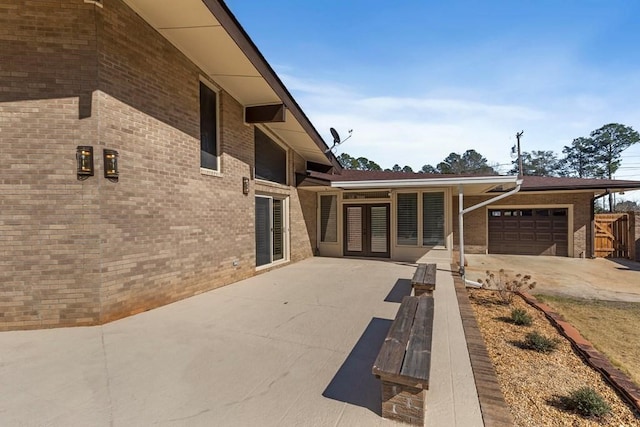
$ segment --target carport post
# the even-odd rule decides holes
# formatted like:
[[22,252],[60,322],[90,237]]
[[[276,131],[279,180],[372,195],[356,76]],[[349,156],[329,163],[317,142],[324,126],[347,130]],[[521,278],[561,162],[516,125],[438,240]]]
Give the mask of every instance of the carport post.
[[459,242],[459,252],[460,256],[459,263],[459,273],[464,279],[465,275],[464,260],[464,227],[463,220],[464,222],[463,205],[464,196],[463,191],[463,185],[459,184],[458,188],[459,194]]

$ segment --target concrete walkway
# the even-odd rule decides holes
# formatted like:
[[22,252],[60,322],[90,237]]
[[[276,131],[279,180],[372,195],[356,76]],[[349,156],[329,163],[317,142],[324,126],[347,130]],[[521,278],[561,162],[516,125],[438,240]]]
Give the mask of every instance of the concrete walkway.
[[[9,332],[0,333],[0,425],[9,426],[350,426],[396,425],[380,418],[380,390],[378,381],[371,374],[371,367],[403,295],[408,295],[414,267],[406,264],[366,260],[311,258],[193,298],[99,327]],[[481,426],[482,420],[452,280],[447,263],[438,265],[432,361],[432,386],[428,393],[427,426]]]

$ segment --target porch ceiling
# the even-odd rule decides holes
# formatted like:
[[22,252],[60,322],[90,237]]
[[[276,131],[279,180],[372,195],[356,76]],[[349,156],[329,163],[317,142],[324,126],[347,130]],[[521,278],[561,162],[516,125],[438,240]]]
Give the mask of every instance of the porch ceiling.
[[[221,3],[215,0],[123,0],[140,16],[198,66],[207,75],[244,106],[284,103],[287,108],[285,123],[266,124],[273,132],[306,160],[328,165],[333,163],[323,151],[328,148],[322,139],[263,58],[232,16]],[[250,59],[245,52],[252,47],[255,51],[255,57]],[[238,38],[246,39],[244,50],[237,42]],[[219,19],[213,13],[220,13]],[[235,33],[236,41],[230,34]]]

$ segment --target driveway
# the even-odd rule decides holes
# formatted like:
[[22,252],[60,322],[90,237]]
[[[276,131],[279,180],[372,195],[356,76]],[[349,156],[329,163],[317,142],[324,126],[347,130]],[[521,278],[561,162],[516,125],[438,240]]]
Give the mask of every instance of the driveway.
[[[407,264],[367,260],[312,258],[194,297],[102,326],[0,333],[0,426],[378,426],[397,425],[380,417],[380,385],[370,371],[403,295],[410,294],[410,279],[416,267]],[[482,420],[449,265],[438,265],[430,389],[427,393],[427,426],[482,426]]]
[[531,275],[533,280],[537,283],[533,293],[562,295],[581,298],[620,301],[640,302],[640,263],[621,259],[606,259],[602,258],[588,259],[544,256],[500,255],[485,255],[467,254],[466,278],[475,281],[484,278],[487,270],[494,272],[504,269],[509,275],[513,276],[518,273]]

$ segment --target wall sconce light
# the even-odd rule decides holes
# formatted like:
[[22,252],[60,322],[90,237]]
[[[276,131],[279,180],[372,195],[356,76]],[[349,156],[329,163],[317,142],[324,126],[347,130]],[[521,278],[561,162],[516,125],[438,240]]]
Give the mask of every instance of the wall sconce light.
[[77,176],[78,180],[84,180],[94,175],[93,146],[77,146],[76,156],[77,166]]
[[117,182],[119,177],[118,164],[118,159],[119,155],[117,151],[108,149],[104,149],[103,153],[104,163],[104,177],[111,181]]
[[244,195],[248,195],[249,193],[249,178],[247,177],[243,177],[242,180],[242,190]]

